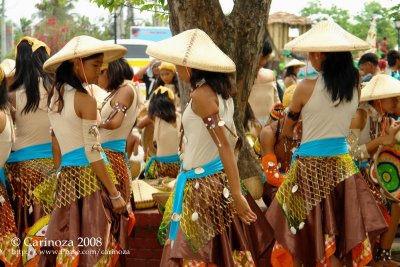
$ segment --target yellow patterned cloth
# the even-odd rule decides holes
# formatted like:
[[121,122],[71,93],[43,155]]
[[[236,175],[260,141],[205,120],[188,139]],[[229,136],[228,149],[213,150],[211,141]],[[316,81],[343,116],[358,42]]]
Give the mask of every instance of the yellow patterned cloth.
[[[225,232],[230,225],[236,213],[233,204],[233,200],[229,192],[229,187],[225,173],[221,171],[212,175],[196,179],[188,179],[185,186],[182,212],[180,222],[180,227],[186,238],[192,250],[196,252],[205,245],[213,238],[217,235]],[[172,216],[172,205],[174,194],[171,194],[167,202],[162,222],[159,229],[158,238],[161,243],[165,243],[167,232]]]
[[6,267],[14,267],[18,266],[21,257],[20,256],[20,252],[19,247],[15,241],[16,240],[18,240],[16,234],[14,233],[9,233],[8,235],[0,237],[0,261],[2,261]]
[[[60,208],[78,200],[79,199],[88,196],[93,193],[101,190],[103,186],[101,182],[97,177],[92,167],[90,166],[67,166],[62,168],[57,179],[57,196],[54,203],[54,207]],[[106,166],[109,173],[114,183],[115,184],[119,184],[109,164],[106,165]]]
[[36,187],[33,192],[35,202],[39,203],[46,215],[51,213],[53,209],[54,205],[54,195],[56,191],[57,183],[57,173],[54,171],[46,176],[41,183],[37,186]]
[[43,158],[39,159],[35,159],[11,163],[7,163],[5,166],[6,172],[14,193],[14,198],[17,197],[21,202],[24,207],[30,207],[33,203],[33,191],[53,169],[53,160],[48,158]]
[[292,231],[303,228],[307,216],[315,206],[319,204],[324,199],[329,196],[333,189],[341,182],[359,171],[349,154],[342,154],[344,155],[325,157],[298,157],[293,163],[288,173],[284,182],[278,190],[275,196],[281,207],[291,227]]

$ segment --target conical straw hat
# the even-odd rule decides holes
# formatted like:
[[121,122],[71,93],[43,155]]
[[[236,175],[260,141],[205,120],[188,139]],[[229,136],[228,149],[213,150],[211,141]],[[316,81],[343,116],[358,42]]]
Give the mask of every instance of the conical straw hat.
[[99,53],[104,53],[103,63],[107,63],[113,61],[122,57],[127,53],[127,49],[121,45],[111,44],[97,39],[89,36],[82,35],[75,37],[68,42],[63,48],[51,57],[45,62],[43,67],[45,71],[51,73],[55,73],[58,67],[65,61],[71,60],[75,58],[83,58]]
[[365,50],[370,49],[370,44],[346,31],[333,21],[329,20],[325,20],[318,23],[310,29],[310,30],[291,41],[287,43],[284,47],[285,50],[300,52],[333,52],[361,50]]
[[294,66],[299,66],[301,67],[306,65],[305,63],[301,61],[296,59],[293,59],[287,63],[284,68],[288,68]]
[[363,88],[361,92],[360,102],[382,99],[400,96],[400,81],[386,74],[378,74],[371,79]]
[[15,68],[16,64],[15,60],[9,59],[4,59],[1,63],[0,65],[4,72],[6,78],[10,77],[15,75]]
[[235,63],[223,52],[219,48],[204,31],[197,29],[191,29],[169,38],[149,45],[146,51],[147,54],[157,59],[179,65],[201,70],[226,73],[234,72],[236,69]]

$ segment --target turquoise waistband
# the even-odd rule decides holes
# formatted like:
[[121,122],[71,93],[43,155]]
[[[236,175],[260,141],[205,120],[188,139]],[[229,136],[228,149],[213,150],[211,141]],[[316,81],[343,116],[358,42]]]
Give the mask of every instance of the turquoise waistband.
[[42,158],[52,158],[52,148],[51,143],[45,143],[43,144],[35,145],[23,148],[19,150],[12,152],[7,161],[7,163],[12,163],[30,160]]
[[126,139],[117,139],[119,140],[114,140],[105,142],[101,144],[103,148],[109,149],[114,151],[119,152],[125,153],[126,143]]
[[[90,166],[90,164],[86,157],[84,147],[80,147],[82,148],[79,148],[62,155],[62,161],[60,167],[73,166]],[[103,159],[105,163],[109,163],[108,162],[106,155],[102,152],[101,152]]]
[[348,153],[348,149],[347,142],[345,137],[340,137],[336,138],[329,138],[325,139],[315,140],[301,144],[298,149],[295,150],[293,154],[292,161],[294,160],[296,156],[307,157],[324,157],[342,155]]
[[154,161],[157,161],[163,163],[169,163],[180,162],[180,158],[178,154],[173,154],[175,155],[161,156],[155,156],[151,157],[147,163],[145,168],[144,173],[147,174],[150,167]]
[[0,180],[3,184],[7,191],[7,182],[5,172],[4,166],[3,168],[0,168]]
[[210,162],[198,168],[183,172],[178,175],[177,180],[175,188],[172,211],[172,215],[170,227],[169,238],[172,242],[175,240],[179,227],[180,222],[180,218],[182,211],[182,207],[184,191],[187,179],[194,179],[201,178],[212,175],[224,169],[223,165],[219,157]]

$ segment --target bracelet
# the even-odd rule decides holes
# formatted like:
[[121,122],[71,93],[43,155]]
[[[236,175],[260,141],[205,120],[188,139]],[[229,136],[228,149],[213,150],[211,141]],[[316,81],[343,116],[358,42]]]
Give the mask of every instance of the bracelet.
[[109,198],[112,200],[116,200],[120,198],[121,196],[121,194],[118,190],[118,193],[116,197],[113,197],[109,195]]

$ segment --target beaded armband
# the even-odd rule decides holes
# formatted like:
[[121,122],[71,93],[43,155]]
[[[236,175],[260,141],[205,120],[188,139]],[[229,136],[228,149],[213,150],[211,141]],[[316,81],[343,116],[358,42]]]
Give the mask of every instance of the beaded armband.
[[214,129],[218,126],[219,127],[225,127],[231,135],[235,137],[236,139],[237,135],[228,127],[227,128],[225,121],[221,120],[218,114],[213,114],[209,116],[204,118],[203,117],[203,122],[204,122],[207,129],[211,131],[218,143],[218,147],[222,147],[221,143],[216,134]]
[[298,121],[300,116],[300,112],[294,112],[290,110],[289,110],[287,114],[287,117],[293,121]]
[[109,115],[106,120],[101,123],[104,124],[108,123],[111,119],[115,117],[118,112],[121,112],[125,114],[126,116],[127,107],[124,105],[120,103],[115,103],[112,107],[113,110],[112,111]]

